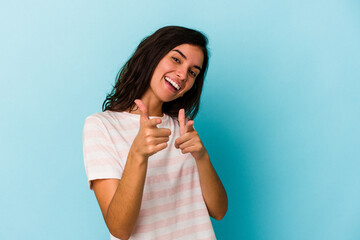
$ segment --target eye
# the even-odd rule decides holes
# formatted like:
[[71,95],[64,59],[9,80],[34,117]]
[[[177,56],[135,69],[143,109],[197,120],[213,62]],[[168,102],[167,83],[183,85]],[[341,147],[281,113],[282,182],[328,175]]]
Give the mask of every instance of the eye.
[[171,58],[175,61],[175,62],[180,63],[180,60],[178,58],[174,57]]
[[194,77],[196,77],[196,73],[191,70],[189,70],[189,73]]

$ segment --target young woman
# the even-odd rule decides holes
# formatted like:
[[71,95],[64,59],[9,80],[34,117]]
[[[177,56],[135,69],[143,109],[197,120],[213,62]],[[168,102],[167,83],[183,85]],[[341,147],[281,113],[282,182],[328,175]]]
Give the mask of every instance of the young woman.
[[112,92],[108,95],[103,105],[103,112],[91,115],[86,119],[84,129],[84,163],[90,186],[94,191],[106,224],[111,234],[111,239],[216,239],[209,216],[219,220],[223,218],[227,210],[227,196],[225,190],[210,161],[209,155],[193,125],[193,119],[198,112],[201,92],[208,63],[207,38],[198,31],[182,27],[170,26],[160,29],[142,41],[133,55],[122,68]]

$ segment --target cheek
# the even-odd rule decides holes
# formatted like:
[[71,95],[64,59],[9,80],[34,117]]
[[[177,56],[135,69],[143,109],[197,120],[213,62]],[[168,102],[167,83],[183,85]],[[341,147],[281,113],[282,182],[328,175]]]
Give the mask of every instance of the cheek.
[[155,69],[153,75],[161,75],[169,69],[170,69],[170,64],[164,59],[162,59],[158,64]]
[[167,59],[162,59],[158,65],[159,70],[162,71],[168,71],[172,69],[173,69],[174,65],[172,62]]

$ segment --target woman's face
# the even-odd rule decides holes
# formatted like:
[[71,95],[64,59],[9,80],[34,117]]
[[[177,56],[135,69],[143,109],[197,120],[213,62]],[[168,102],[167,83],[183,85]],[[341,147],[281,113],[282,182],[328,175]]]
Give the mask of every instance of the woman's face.
[[150,86],[146,93],[152,95],[162,102],[168,102],[174,100],[183,95],[192,87],[198,74],[200,73],[204,57],[203,52],[200,47],[188,44],[183,44],[176,47],[166,54],[164,58],[159,63],[155,69],[150,84]]

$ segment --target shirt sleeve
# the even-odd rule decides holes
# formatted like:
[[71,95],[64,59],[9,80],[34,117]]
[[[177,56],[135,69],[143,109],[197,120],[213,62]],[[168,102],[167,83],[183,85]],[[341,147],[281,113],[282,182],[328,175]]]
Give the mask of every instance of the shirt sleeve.
[[117,152],[113,141],[105,125],[102,120],[94,116],[89,116],[85,121],[83,132],[83,153],[85,169],[88,180],[89,188],[92,189],[92,180],[99,179],[107,179],[112,178],[121,179],[123,171],[123,167],[121,165],[119,156]]

